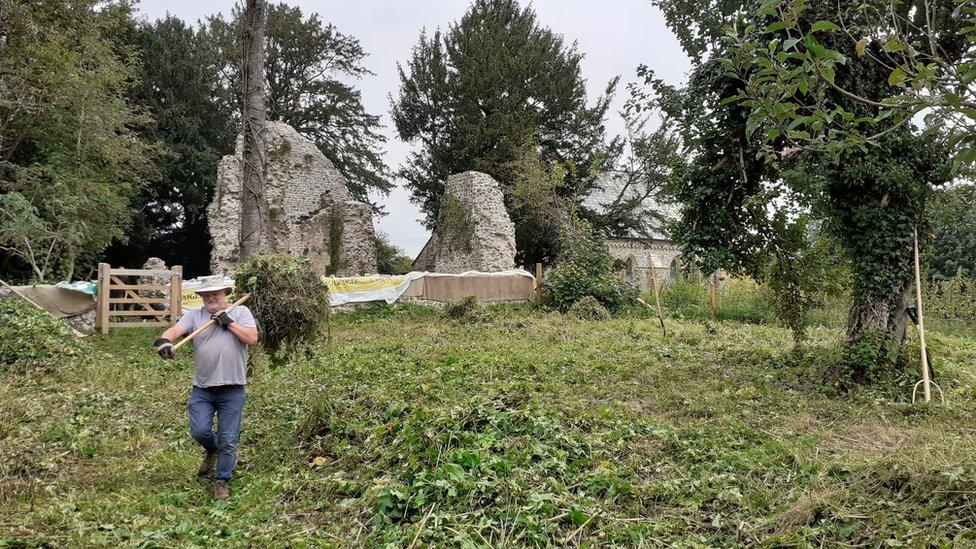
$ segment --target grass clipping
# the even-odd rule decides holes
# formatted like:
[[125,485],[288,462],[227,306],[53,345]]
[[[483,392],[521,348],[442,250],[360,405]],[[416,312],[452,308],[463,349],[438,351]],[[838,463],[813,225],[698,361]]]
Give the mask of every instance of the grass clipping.
[[32,370],[53,371],[72,363],[86,354],[87,345],[74,337],[68,324],[60,321],[15,296],[0,299],[0,372],[9,371],[19,373],[25,373]]
[[271,356],[279,355],[279,350],[288,353],[319,335],[322,327],[328,323],[330,308],[328,289],[305,256],[296,258],[288,255],[256,255],[249,258],[238,267],[235,276],[235,283],[238,291],[252,294],[248,304],[258,323],[264,347]]

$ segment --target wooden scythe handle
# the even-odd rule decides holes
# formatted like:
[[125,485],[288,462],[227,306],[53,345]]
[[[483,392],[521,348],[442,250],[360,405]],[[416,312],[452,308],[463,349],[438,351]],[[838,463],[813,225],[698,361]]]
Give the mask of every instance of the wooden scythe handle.
[[[217,322],[213,318],[191,333],[172,347],[174,352],[191,340],[203,331]],[[250,294],[246,294],[231,305],[227,310],[228,312],[247,301],[250,298]]]

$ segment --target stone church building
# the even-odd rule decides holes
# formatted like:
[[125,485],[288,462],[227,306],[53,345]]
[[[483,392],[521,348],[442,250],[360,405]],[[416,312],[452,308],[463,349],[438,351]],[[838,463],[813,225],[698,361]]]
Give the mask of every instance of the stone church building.
[[[680,249],[662,229],[651,231],[651,239],[643,238],[632,232],[608,235],[608,246],[613,257],[624,263],[624,267],[619,274],[623,280],[635,284],[642,289],[650,288],[649,276],[651,264],[659,282],[671,280],[677,277],[680,267]],[[584,207],[597,212],[605,211],[606,206],[614,202],[624,190],[625,182],[619,174],[610,173],[601,176],[597,187],[581,202]],[[651,196],[642,201],[641,210],[646,211],[656,211],[669,220],[677,219],[677,207],[667,204],[660,204]],[[637,193],[636,189],[630,188],[625,193]]]

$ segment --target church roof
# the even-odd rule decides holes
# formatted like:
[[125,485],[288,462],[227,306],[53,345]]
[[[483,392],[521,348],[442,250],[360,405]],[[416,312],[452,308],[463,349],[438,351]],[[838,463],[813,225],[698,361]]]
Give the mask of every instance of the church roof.
[[[626,188],[626,176],[620,172],[608,172],[597,177],[596,185],[590,193],[583,198],[582,206],[599,214],[606,213],[608,206],[612,204],[623,194],[623,199],[635,198],[642,194],[637,186],[633,185]],[[660,202],[653,194],[643,199],[639,208],[640,213],[657,212],[667,220],[672,221],[678,219],[679,213],[677,204]],[[652,237],[657,240],[670,240],[670,236],[659,227],[654,227],[650,232]],[[627,230],[625,234],[609,234],[610,238],[640,238],[640,236],[632,230]]]

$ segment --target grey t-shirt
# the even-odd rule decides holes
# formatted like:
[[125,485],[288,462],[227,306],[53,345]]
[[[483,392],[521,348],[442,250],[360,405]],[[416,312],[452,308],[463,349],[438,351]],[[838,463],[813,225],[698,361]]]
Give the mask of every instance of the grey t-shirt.
[[[194,386],[203,388],[226,385],[246,385],[246,367],[248,355],[248,346],[240,341],[229,330],[225,330],[215,324],[202,332],[191,341],[194,348],[195,371],[192,382]],[[187,310],[178,322],[191,333],[211,319],[205,307]],[[233,321],[243,326],[256,327],[255,318],[246,306],[238,306],[228,313]]]

